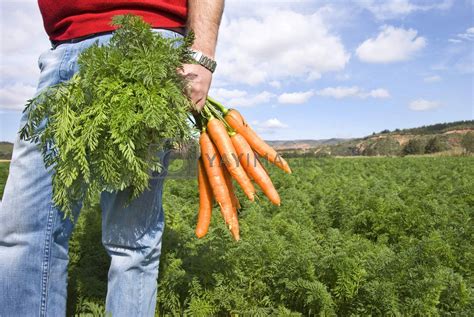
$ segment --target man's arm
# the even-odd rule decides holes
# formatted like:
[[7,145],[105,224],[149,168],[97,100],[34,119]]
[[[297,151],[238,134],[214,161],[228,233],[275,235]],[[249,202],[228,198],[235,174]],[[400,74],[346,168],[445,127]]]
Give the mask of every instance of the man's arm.
[[[195,40],[192,48],[201,52],[205,55],[214,59],[219,27],[224,6],[224,0],[188,0],[188,11],[187,28],[195,33]],[[183,74],[190,82],[190,88],[188,92],[189,96],[194,103],[196,110],[200,111],[205,103],[212,78],[212,74],[209,70],[202,66],[197,64],[187,64],[183,66]]]

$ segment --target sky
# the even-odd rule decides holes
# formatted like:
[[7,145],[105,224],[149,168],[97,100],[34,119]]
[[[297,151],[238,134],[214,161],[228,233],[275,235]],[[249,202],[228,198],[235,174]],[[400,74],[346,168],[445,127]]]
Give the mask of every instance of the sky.
[[[227,106],[239,109],[249,122],[265,139],[274,140],[340,138],[360,137],[386,129],[407,128],[443,122],[473,119],[474,34],[474,0],[435,0],[427,1],[405,0],[290,0],[227,0],[220,29],[216,56],[217,68],[214,74],[210,95]],[[0,140],[13,141],[18,130],[21,112],[27,99],[34,95],[39,74],[37,61],[40,54],[50,48],[36,0],[1,0],[0,5]]]

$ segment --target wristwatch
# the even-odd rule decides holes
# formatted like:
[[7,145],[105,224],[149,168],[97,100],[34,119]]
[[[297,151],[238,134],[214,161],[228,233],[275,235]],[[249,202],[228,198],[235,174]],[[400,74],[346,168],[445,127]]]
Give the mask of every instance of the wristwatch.
[[216,61],[209,57],[205,55],[201,52],[196,50],[191,50],[193,59],[199,64],[201,65],[213,73],[215,70],[217,65]]

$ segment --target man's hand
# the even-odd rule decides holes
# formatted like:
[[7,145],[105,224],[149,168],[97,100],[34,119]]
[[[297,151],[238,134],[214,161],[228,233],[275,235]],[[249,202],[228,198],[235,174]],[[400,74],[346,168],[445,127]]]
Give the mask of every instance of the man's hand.
[[191,100],[194,104],[194,111],[200,112],[205,104],[209,89],[211,84],[212,78],[212,73],[207,69],[201,65],[197,64],[184,64],[181,73],[189,82],[186,93]]

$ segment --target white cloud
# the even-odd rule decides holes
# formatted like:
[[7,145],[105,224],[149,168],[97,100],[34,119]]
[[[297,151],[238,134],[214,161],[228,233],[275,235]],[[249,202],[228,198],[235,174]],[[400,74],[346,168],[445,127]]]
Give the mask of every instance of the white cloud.
[[407,15],[415,10],[415,6],[408,0],[387,0],[383,1],[360,1],[363,7],[370,11],[379,19],[387,19]]
[[230,90],[223,88],[216,88],[218,89],[213,89],[211,90],[211,94],[214,98],[221,99],[230,99],[239,98],[243,97],[247,95],[246,91],[236,89]]
[[229,105],[232,106],[249,107],[257,105],[262,104],[268,103],[275,95],[274,94],[267,91],[264,91],[254,95],[245,96],[243,97],[233,98],[229,100]]
[[278,102],[284,104],[301,104],[307,102],[314,94],[314,93],[311,89],[310,91],[302,92],[285,93],[281,94],[278,98]]
[[438,82],[442,80],[442,78],[438,75],[433,75],[431,76],[427,76],[423,78],[424,82],[431,83]]
[[31,99],[34,95],[36,88],[32,86],[26,85],[19,83],[14,84],[0,88],[0,109],[19,110],[23,110],[24,107],[28,99]]
[[230,90],[223,88],[219,88],[215,89],[211,89],[209,95],[218,101],[224,103],[228,107],[250,107],[268,103],[275,96],[272,92],[264,91],[254,94],[250,94],[246,91],[234,89],[235,90]]
[[350,79],[351,79],[351,75],[347,73],[342,73],[344,74],[340,74],[336,75],[335,79],[339,81],[346,81]]
[[473,41],[474,39],[474,27],[469,27],[471,28],[466,29],[466,31],[462,33],[457,34],[456,37],[457,38],[452,38],[448,39],[449,42],[457,44],[460,43],[467,41]]
[[390,98],[390,93],[385,89],[380,88],[371,90],[369,91],[365,91],[360,88],[356,86],[350,87],[342,87],[328,87],[323,89],[316,92],[317,95],[326,97],[330,97],[338,99],[346,98],[350,97],[367,98]]
[[269,84],[271,86],[274,88],[281,88],[281,82],[276,80],[272,81],[270,81]]
[[282,123],[279,119],[275,118],[272,118],[262,122],[258,121],[253,121],[252,123],[252,127],[258,132],[264,134],[272,134],[276,132],[276,131],[280,129],[284,129],[288,128],[288,124]]
[[413,100],[413,101],[409,103],[409,108],[414,111],[425,111],[437,108],[441,106],[440,102],[436,101],[431,101],[424,99],[416,99],[418,100]]
[[268,129],[287,128],[288,126],[276,118],[272,118],[258,124],[259,127],[261,128]]
[[458,37],[463,39],[466,40],[474,40],[474,27],[469,27],[464,33],[458,34]]
[[457,62],[454,65],[454,69],[458,71],[459,73],[464,74],[474,74],[474,55],[471,50],[471,52],[459,58]]
[[32,0],[28,1],[23,1],[1,0],[0,5],[1,18],[0,23],[0,71],[2,75],[0,77],[0,83],[2,86],[9,85],[20,82],[26,85],[35,85],[38,80],[38,76],[39,72],[37,62],[39,55],[50,47],[47,35],[44,30],[42,21],[37,2]]
[[390,93],[385,89],[384,89],[378,88],[380,89],[375,89],[365,93],[361,92],[360,97],[364,98],[368,97],[377,98],[388,98],[390,97]]
[[356,1],[361,7],[370,11],[377,19],[382,20],[401,18],[410,14],[418,11],[441,10],[448,10],[452,5],[455,0],[441,0],[443,1],[435,0],[415,3],[409,0],[358,0]]
[[1,29],[2,30],[1,35],[2,41],[1,50],[2,54],[11,54],[26,53],[37,47],[41,47],[45,49],[49,46],[48,39],[43,27],[42,20],[39,10],[35,1],[19,3],[15,1],[5,1],[1,6],[2,10],[9,10],[9,14],[2,14]]
[[474,34],[474,27],[468,27],[463,33],[457,34],[455,38],[448,39],[448,41],[456,45],[447,45],[441,50],[440,59],[437,63],[431,66],[432,70],[437,72],[444,71],[454,71],[461,74],[474,74],[474,56],[473,52]]
[[396,28],[392,26],[383,26],[380,32],[376,38],[369,38],[357,47],[356,53],[360,60],[369,63],[387,63],[407,60],[426,46],[426,39],[417,35],[417,31],[413,29]]
[[328,87],[323,89],[316,92],[317,95],[327,97],[331,97],[339,99],[348,97],[352,97],[357,96],[360,90],[358,87]]
[[323,73],[343,70],[350,57],[346,51],[339,37],[330,33],[327,26],[318,11],[310,15],[302,14],[289,10],[274,10],[268,8],[257,16],[253,17],[224,18],[220,27],[217,59],[219,63],[219,69],[216,75],[222,80],[253,85],[262,83],[266,81],[277,81],[292,77],[311,79],[320,78]]

